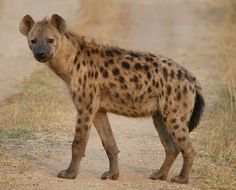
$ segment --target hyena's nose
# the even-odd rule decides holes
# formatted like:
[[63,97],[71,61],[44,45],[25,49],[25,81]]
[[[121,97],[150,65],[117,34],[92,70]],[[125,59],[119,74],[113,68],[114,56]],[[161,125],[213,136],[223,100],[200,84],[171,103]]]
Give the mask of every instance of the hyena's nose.
[[46,53],[44,52],[36,52],[36,54],[35,54],[38,59],[45,59],[46,57]]

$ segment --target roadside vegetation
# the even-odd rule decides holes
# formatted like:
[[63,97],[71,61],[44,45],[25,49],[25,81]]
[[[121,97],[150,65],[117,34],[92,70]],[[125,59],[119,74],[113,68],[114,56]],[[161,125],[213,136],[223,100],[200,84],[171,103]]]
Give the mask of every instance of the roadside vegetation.
[[209,109],[207,114],[203,123],[209,132],[205,133],[203,129],[199,131],[202,135],[200,141],[201,144],[200,149],[200,155],[199,162],[194,171],[195,172],[201,187],[205,189],[236,189],[236,116],[236,44],[236,40],[235,36],[236,32],[236,1],[230,1],[229,12],[226,22],[220,24],[214,27],[215,31],[214,40],[218,47],[217,48],[218,76],[218,84],[215,88],[219,98],[213,106]]

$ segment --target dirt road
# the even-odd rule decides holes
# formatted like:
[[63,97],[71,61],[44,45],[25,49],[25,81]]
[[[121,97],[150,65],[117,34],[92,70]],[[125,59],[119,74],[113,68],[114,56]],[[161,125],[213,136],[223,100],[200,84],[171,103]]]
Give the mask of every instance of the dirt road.
[[[212,47],[207,26],[212,21],[204,1],[190,1],[184,0],[174,1],[170,0],[162,1],[152,0],[148,1],[136,0],[119,1],[119,2],[103,0],[93,4],[91,0],[83,1],[80,11],[78,0],[58,1],[46,1],[28,0],[22,1],[14,0],[10,1],[2,0],[1,7],[0,23],[5,27],[0,27],[0,70],[3,71],[0,77],[0,99],[20,91],[19,85],[21,80],[39,67],[33,59],[27,47],[25,40],[18,31],[18,25],[21,18],[24,14],[31,14],[37,19],[56,12],[63,15],[77,31],[90,37],[126,48],[139,50],[143,50],[165,55],[172,58],[186,67],[194,73],[205,87],[205,82],[212,83],[211,74],[207,71],[215,69],[210,57],[214,54],[214,50],[208,51]],[[140,119],[131,119],[113,115],[108,115],[121,153],[119,155],[121,174],[119,181],[100,181],[100,175],[108,168],[108,162],[96,131],[92,129],[86,152],[86,156],[81,163],[80,173],[76,180],[63,180],[55,177],[60,170],[66,168],[70,160],[73,125],[73,120],[60,128],[61,130],[54,133],[53,138],[54,144],[45,144],[43,132],[37,135],[34,140],[27,142],[24,148],[28,150],[28,156],[25,161],[32,160],[33,168],[27,172],[9,172],[10,176],[16,177],[16,189],[40,189],[44,190],[51,189],[63,190],[68,189],[161,189],[198,189],[194,181],[194,176],[191,176],[190,185],[179,185],[164,181],[152,181],[148,179],[150,174],[161,166],[164,156],[164,151],[150,118]],[[174,165],[169,176],[178,174],[183,159],[179,156]],[[206,98],[213,98],[214,94],[211,93],[211,88],[205,88]],[[195,138],[198,134],[197,130],[191,134]],[[17,165],[16,160],[11,161]]]

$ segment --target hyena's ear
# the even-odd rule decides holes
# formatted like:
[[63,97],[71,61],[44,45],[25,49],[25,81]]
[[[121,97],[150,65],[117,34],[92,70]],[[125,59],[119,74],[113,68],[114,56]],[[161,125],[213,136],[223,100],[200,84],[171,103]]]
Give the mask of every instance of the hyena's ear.
[[25,15],[22,19],[20,23],[19,29],[22,34],[26,36],[27,36],[29,32],[35,23],[33,19],[30,15]]
[[61,33],[65,33],[67,29],[65,20],[60,16],[56,14],[53,14],[50,21],[52,25],[56,28],[57,28],[57,30]]

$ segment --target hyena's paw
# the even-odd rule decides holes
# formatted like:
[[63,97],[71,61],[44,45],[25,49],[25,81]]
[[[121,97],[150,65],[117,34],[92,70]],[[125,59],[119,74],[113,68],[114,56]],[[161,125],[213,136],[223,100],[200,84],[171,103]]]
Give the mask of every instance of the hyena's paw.
[[188,179],[189,178],[185,177],[179,175],[171,178],[171,182],[179,183],[180,184],[184,184],[188,183]]
[[108,180],[106,179],[113,180],[117,180],[119,177],[119,172],[114,172],[108,171],[104,173],[103,173],[101,177],[102,180]]
[[160,180],[166,180],[167,176],[168,175],[164,172],[160,170],[158,171],[153,172],[150,176],[150,179],[155,180],[159,179]]
[[62,170],[63,171],[59,172],[58,177],[60,178],[71,179],[75,179],[77,175],[77,172],[76,171]]

